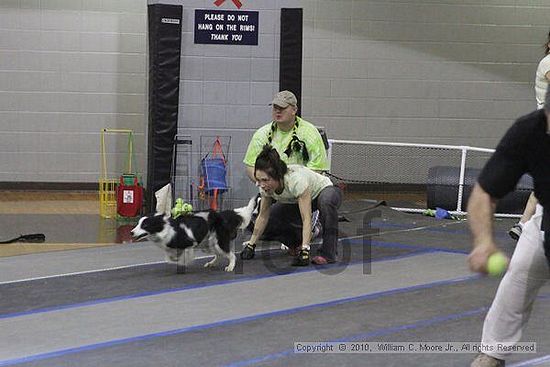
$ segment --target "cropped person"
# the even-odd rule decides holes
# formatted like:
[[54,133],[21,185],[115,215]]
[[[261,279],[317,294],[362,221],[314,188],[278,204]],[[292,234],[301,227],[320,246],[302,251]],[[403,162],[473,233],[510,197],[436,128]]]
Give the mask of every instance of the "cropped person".
[[286,90],[277,93],[271,103],[272,107],[272,122],[260,127],[253,135],[247,149],[244,160],[248,177],[255,183],[254,168],[256,158],[267,143],[277,150],[281,159],[288,164],[300,164],[318,172],[327,171],[329,167],[324,142],[317,128],[312,124],[297,115],[298,108],[296,96],[291,92]]

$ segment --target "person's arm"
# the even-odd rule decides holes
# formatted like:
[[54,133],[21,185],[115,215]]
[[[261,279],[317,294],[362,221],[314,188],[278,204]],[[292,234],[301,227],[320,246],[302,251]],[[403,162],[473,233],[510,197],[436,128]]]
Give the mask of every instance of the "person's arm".
[[301,248],[309,248],[310,243],[311,239],[312,216],[311,203],[311,192],[308,187],[298,198],[298,204],[301,216],[302,222],[302,241]]
[[267,225],[269,218],[269,210],[272,203],[272,197],[262,196],[262,199],[260,203],[260,209],[256,220],[254,225],[254,229],[250,239],[248,242],[253,245],[257,244],[256,243],[263,233]]
[[472,238],[473,248],[468,257],[469,266],[472,271],[485,274],[487,273],[486,265],[489,256],[498,251],[497,247],[494,240],[493,229],[493,217],[495,210],[497,201],[490,196],[477,182],[469,198],[467,210],[468,214],[468,221]]

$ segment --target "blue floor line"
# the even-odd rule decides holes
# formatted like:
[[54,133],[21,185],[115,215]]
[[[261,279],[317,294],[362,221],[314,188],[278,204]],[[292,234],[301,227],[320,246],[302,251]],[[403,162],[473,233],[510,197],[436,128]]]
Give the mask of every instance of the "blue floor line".
[[116,340],[46,353],[14,359],[0,361],[0,367],[41,360],[87,351],[128,343],[190,332],[231,325],[239,324],[256,320],[285,315],[326,307],[330,307],[347,303],[372,299],[376,299],[387,296],[415,291],[423,289],[427,289],[439,286],[448,285],[479,279],[479,275],[471,275],[443,281],[439,281],[408,287],[398,288],[380,292],[371,293],[363,295],[294,308],[272,312],[230,320],[172,330]]
[[[63,305],[28,311],[12,313],[0,315],[0,320],[5,319],[29,315],[82,307],[106,303],[128,300],[138,298],[178,292],[229,284],[252,281],[284,275],[318,271],[322,269],[336,269],[343,267],[361,264],[363,260],[343,264],[339,263],[326,266],[317,267],[313,267],[302,269],[296,268],[288,273],[276,274],[263,274],[239,279],[221,280],[216,282],[204,284],[195,284],[177,288],[138,293],[137,294],[120,296],[79,303]],[[420,255],[435,252],[466,254],[465,252],[440,248],[433,248],[395,243],[388,243],[376,241],[371,241],[371,246],[384,247],[389,247],[406,249],[416,251],[408,254],[392,256],[371,260],[371,262],[389,261],[406,257]],[[348,241],[355,244],[360,244],[364,241],[360,239],[347,240]]]

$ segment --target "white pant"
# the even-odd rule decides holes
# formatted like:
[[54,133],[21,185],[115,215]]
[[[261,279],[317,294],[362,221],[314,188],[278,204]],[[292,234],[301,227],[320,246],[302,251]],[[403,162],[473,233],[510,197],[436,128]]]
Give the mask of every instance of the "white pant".
[[[494,345],[494,343],[516,343],[520,341],[524,327],[529,319],[534,301],[540,289],[550,277],[550,271],[543,247],[544,233],[540,230],[542,218],[542,207],[538,204],[536,212],[530,220],[524,225],[523,230],[512,257],[509,268],[499,286],[495,297],[485,319],[482,337],[482,344]],[[496,358],[503,359],[509,354],[487,352],[486,354]]]

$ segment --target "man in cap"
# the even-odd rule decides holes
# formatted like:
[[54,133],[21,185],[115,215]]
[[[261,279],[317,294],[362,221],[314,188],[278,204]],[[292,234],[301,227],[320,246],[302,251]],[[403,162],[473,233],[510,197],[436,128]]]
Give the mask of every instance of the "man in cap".
[[[298,107],[297,98],[291,91],[284,90],[277,93],[271,102],[272,110],[272,121],[261,127],[254,133],[250,142],[243,161],[246,167],[247,174],[251,181],[256,182],[254,175],[254,167],[256,159],[267,143],[277,150],[281,159],[288,164],[300,164],[318,172],[328,171],[329,167],[325,144],[318,129],[311,123],[297,116]],[[278,240],[280,236],[277,229],[280,220],[289,220],[296,213],[289,213],[279,204],[275,203],[272,207],[270,213],[269,223],[263,235],[261,240]],[[254,255],[255,245],[248,245],[241,254],[242,259],[251,259]],[[318,210],[313,215],[314,233],[312,238],[319,234],[318,217]],[[289,253],[293,255],[296,244],[285,244],[289,249]],[[301,221],[298,217],[296,225],[301,225]]]
[[254,165],[257,157],[267,143],[272,145],[277,151],[284,162],[288,164],[300,164],[318,172],[325,171],[329,169],[324,142],[317,128],[312,124],[296,115],[298,108],[296,96],[291,91],[286,90],[277,93],[271,103],[272,107],[272,121],[258,129],[254,134],[250,142],[243,161],[246,166],[247,175],[254,183]]

